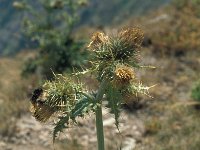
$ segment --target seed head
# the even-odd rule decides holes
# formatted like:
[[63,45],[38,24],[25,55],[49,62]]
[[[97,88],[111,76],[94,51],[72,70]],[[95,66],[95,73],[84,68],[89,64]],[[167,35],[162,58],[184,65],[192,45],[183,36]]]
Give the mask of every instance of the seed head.
[[31,98],[32,108],[31,110],[34,117],[39,121],[44,122],[48,120],[55,112],[59,112],[63,113],[64,112],[68,112],[72,109],[73,109],[75,104],[77,101],[77,99],[81,98],[81,94],[76,93],[82,91],[82,86],[81,84],[77,84],[70,79],[70,78],[62,76],[63,75],[55,75],[55,80],[51,81],[46,81],[42,87],[42,89],[38,89],[34,91],[33,95],[36,95]]
[[126,28],[128,29],[124,29],[119,32],[119,35],[120,39],[124,40],[124,41],[132,43],[133,45],[139,47],[137,46],[141,46],[144,36],[144,34],[142,30],[138,28]]

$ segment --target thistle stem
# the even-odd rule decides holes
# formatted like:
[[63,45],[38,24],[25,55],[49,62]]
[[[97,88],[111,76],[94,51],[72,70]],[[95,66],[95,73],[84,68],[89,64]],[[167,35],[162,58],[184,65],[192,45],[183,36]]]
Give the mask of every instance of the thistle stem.
[[102,111],[102,99],[105,91],[106,83],[107,85],[106,81],[103,81],[100,86],[99,90],[96,97],[96,101],[97,101],[99,105],[97,106],[96,115],[96,126],[97,138],[98,146],[98,150],[103,150],[105,149],[104,142],[104,135],[103,126]]
[[102,107],[100,106],[99,105],[96,111],[96,128],[97,132],[96,130],[97,134],[97,138],[98,146],[98,150],[104,150],[104,134],[103,127],[102,112]]

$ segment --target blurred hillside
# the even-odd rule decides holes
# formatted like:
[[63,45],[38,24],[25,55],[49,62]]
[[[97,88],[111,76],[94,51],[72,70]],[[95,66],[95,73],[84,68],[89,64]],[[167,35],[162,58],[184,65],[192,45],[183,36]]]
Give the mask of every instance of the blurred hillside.
[[108,0],[110,1],[104,0],[100,0],[102,1],[96,0],[90,0],[90,3],[88,7],[82,12],[81,23],[84,23],[93,25],[97,25],[101,26],[114,24],[126,20],[131,17],[131,18],[135,17],[139,15],[145,15],[143,14],[150,12],[148,11],[154,10],[170,2],[172,0]]
[[[108,26],[112,24],[118,23],[128,18],[144,14],[163,5],[168,3],[171,0],[114,0],[108,0],[110,1],[104,0],[99,1],[97,0],[89,0],[89,3],[87,7],[83,10],[81,10],[81,20],[79,24],[79,26],[84,25],[82,24],[87,24],[95,26],[103,26],[107,25]],[[0,3],[0,55],[7,55],[12,54],[18,51],[23,48],[25,48],[27,44],[24,40],[20,29],[20,25],[22,21],[23,15],[23,14],[13,8],[12,4],[13,4],[14,0],[1,0]]]
[[20,32],[20,24],[22,17],[19,13],[16,13],[16,11],[12,6],[12,4],[14,0],[1,0],[0,3],[0,41],[0,54],[4,54],[5,55],[13,53],[15,50],[19,50],[19,49],[23,44]]

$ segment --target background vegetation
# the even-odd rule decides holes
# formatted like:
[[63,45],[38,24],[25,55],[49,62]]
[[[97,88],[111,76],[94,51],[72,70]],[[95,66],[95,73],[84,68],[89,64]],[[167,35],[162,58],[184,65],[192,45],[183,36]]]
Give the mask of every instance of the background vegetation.
[[[80,1],[65,0],[61,1],[59,0],[55,0],[49,1],[41,0],[34,4],[30,4],[23,2],[15,2],[14,5],[16,9],[22,9],[25,15],[24,20],[23,27],[22,25],[24,35],[28,38],[30,42],[34,42],[38,52],[36,54],[34,57],[28,59],[25,63],[22,73],[25,76],[29,74],[37,73],[40,78],[44,78],[51,79],[52,75],[52,72],[58,73],[62,73],[64,71],[80,67],[80,64],[84,64],[83,60],[86,59],[86,53],[84,50],[84,40],[78,40],[74,38],[72,32],[78,20],[78,10],[80,10],[82,5],[85,5],[87,1],[84,2]],[[39,11],[35,11],[36,8]]]

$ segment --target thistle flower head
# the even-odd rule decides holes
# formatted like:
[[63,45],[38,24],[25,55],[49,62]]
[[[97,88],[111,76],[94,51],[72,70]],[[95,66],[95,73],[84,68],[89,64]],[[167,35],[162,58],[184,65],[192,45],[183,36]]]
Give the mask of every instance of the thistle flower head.
[[128,86],[126,85],[131,83],[129,82],[134,79],[135,79],[135,73],[133,68],[122,64],[118,65],[117,65],[114,71],[113,84],[114,82],[115,87],[119,87]]
[[[124,29],[120,31],[116,35],[112,36],[107,36],[103,33],[97,32],[97,33],[93,35],[92,39],[88,47],[93,50],[93,60],[92,60],[96,66],[95,67],[98,71],[98,79],[102,79],[109,76],[113,69],[116,65],[114,64],[120,64],[118,63],[125,64],[135,67],[139,67],[138,62],[139,51],[143,38],[143,32],[138,28],[127,28],[129,29]],[[126,70],[125,72],[122,70],[118,70],[117,76],[122,76],[119,78],[125,78],[129,80],[127,76],[129,73],[125,74],[127,75],[122,75],[123,73],[121,72],[124,72],[124,74],[128,69],[124,69]],[[131,74],[130,77],[131,79],[133,74]]]
[[139,28],[126,28],[128,29],[124,29],[119,32],[119,36],[121,40],[128,42],[130,42],[134,45],[132,46],[141,46],[144,36],[144,35],[143,31]]
[[88,47],[97,53],[95,53],[95,58],[100,61],[125,61],[128,59],[132,57],[133,58],[138,54],[140,46],[142,42],[144,36],[142,30],[141,30],[138,28],[127,28],[129,29],[124,29],[120,31],[119,32],[117,35],[113,36],[107,36],[103,33],[99,32],[96,33],[92,36],[91,41]]
[[131,79],[135,78],[134,72],[132,68],[124,65],[120,65],[122,66],[117,66],[115,72],[116,77],[120,80],[126,81],[130,81]]
[[61,75],[56,75],[54,81],[47,81],[43,86],[43,91],[40,95],[35,101],[36,102],[32,102],[32,112],[34,117],[38,120],[42,122],[44,122],[48,120],[55,112],[63,112],[67,113],[68,112],[72,109],[77,101],[81,96],[81,95],[77,93],[80,92],[82,89],[81,85],[77,84],[74,83],[71,79],[64,77]]

